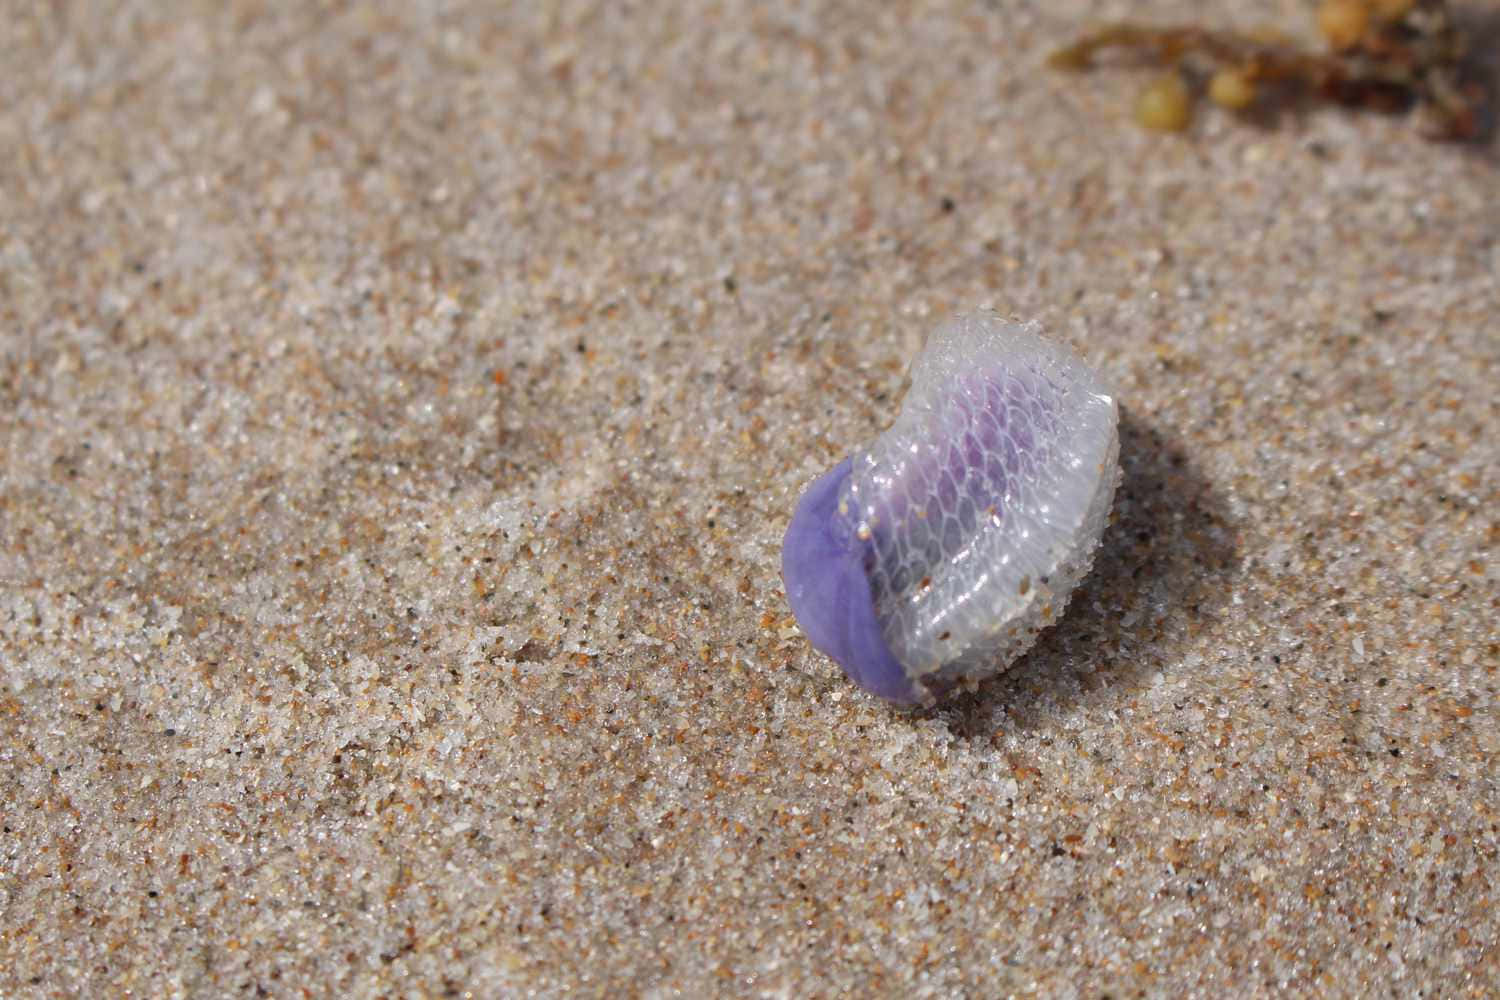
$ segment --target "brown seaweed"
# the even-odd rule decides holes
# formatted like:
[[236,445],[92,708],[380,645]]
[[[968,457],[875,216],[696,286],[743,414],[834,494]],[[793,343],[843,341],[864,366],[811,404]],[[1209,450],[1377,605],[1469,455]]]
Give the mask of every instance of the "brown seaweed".
[[[1091,68],[1104,50],[1124,49],[1180,77],[1207,81],[1206,92],[1213,102],[1238,111],[1252,109],[1276,94],[1386,112],[1415,108],[1422,132],[1433,139],[1470,140],[1482,135],[1491,97],[1469,62],[1469,42],[1443,0],[1325,0],[1318,10],[1318,24],[1328,49],[1322,52],[1307,50],[1276,32],[1241,33],[1194,26],[1146,26],[1128,23],[1109,25],[1052,54],[1048,62],[1055,68],[1080,71]],[[1136,110],[1142,124],[1160,128],[1185,128],[1191,96],[1179,86],[1165,91],[1182,94],[1183,108],[1162,109],[1162,80],[1156,80]]]

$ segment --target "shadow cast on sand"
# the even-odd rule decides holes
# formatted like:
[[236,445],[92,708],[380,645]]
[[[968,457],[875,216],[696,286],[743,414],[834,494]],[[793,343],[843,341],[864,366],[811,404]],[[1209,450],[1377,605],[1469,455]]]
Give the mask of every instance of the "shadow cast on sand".
[[971,694],[959,695],[928,713],[945,721],[961,740],[988,739],[999,730],[1026,729],[1061,706],[1105,687],[1117,700],[1131,695],[1158,669],[1171,673],[1173,650],[1200,625],[1221,613],[1240,561],[1224,506],[1182,447],[1162,431],[1122,408],[1120,427],[1122,479],[1116,494],[1113,521],[1106,530],[1092,570],[1074,594],[1065,613],[1012,668]]

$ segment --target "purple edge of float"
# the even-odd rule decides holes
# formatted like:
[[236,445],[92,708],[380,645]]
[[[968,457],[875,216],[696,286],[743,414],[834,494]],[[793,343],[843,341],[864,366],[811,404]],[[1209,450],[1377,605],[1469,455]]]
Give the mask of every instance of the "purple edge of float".
[[911,680],[884,641],[863,563],[872,543],[855,538],[846,518],[836,518],[840,489],[853,470],[851,460],[847,458],[812,483],[802,496],[788,526],[783,542],[782,574],[789,605],[813,646],[836,661],[850,678],[862,688],[891,701],[907,704],[917,701]]

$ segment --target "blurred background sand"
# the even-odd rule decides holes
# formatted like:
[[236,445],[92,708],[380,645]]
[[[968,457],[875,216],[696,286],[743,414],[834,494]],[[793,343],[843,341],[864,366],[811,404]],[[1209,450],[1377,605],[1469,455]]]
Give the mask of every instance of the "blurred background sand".
[[[1296,2],[705,3],[13,4],[0,23],[0,989],[7,996],[969,995],[1478,994],[1497,981],[1497,548],[1500,186],[1495,150],[1427,143],[1403,119],[1297,106],[1254,124],[1205,107],[1184,135],[1145,134],[1129,120],[1140,71],[1056,75],[1043,58],[1088,26],[1119,17],[1280,28],[1315,44],[1311,4]],[[943,315],[983,305],[1039,321],[1102,369],[1122,399],[1124,481],[1097,565],[1060,624],[1011,673],[928,715],[901,715],[854,689],[795,629],[778,582],[780,536],[801,487],[895,415],[907,362]]]

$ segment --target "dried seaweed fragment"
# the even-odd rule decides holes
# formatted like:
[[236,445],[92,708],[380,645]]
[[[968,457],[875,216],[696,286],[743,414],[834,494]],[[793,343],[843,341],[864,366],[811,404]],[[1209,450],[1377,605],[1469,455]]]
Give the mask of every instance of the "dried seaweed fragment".
[[[1469,66],[1467,41],[1443,0],[1324,0],[1318,11],[1318,27],[1328,47],[1326,52],[1308,51],[1274,32],[1247,34],[1187,26],[1152,27],[1124,23],[1108,26],[1052,54],[1048,62],[1055,68],[1079,71],[1091,68],[1097,55],[1112,48],[1130,51],[1186,79],[1206,79],[1208,98],[1223,107],[1238,111],[1255,107],[1272,90],[1357,108],[1395,112],[1416,106],[1424,135],[1437,139],[1469,140],[1480,137],[1490,97]],[[1186,128],[1187,116],[1147,114],[1156,105],[1144,100],[1138,106],[1137,119],[1149,128]],[[1161,90],[1159,78],[1150,85]]]

